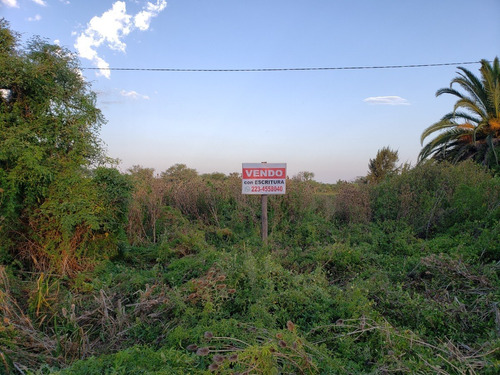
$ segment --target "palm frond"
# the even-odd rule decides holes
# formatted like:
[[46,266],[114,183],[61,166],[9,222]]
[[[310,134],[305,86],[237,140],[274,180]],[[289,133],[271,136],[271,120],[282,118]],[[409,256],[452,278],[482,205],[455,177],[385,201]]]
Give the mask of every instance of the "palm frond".
[[462,67],[457,68],[462,71],[460,72],[458,77],[454,78],[451,83],[450,88],[454,83],[459,84],[462,88],[464,90],[470,94],[474,100],[484,104],[487,99],[487,96],[485,91],[484,86],[480,79],[476,77],[473,73]]
[[465,96],[457,90],[456,90],[450,87],[451,88],[442,88],[436,91],[436,97],[437,97],[443,94],[449,94],[462,98]]
[[457,123],[456,119],[463,120],[468,123],[474,124],[475,125],[481,122],[483,120],[479,117],[475,117],[473,116],[469,113],[457,111],[458,112],[451,112],[447,114],[442,117],[441,121],[446,120],[453,120]]
[[[447,160],[454,162],[471,158],[489,165],[498,165],[499,160],[496,147],[500,140],[500,134],[497,124],[500,120],[500,63],[497,56],[491,65],[487,60],[481,60],[480,76],[476,76],[470,71],[462,67],[458,68],[457,76],[451,82],[449,88],[443,88],[436,91],[436,96],[444,94],[452,95],[457,98],[452,111],[443,116],[441,120],[431,125],[422,132],[421,139],[422,148],[419,154],[419,162],[427,158],[438,160]],[[431,135],[435,137],[423,146],[425,139]]]
[[482,59],[482,65],[481,69],[483,84],[487,91],[488,95],[489,114],[495,118],[500,118],[500,64],[498,58],[496,58],[491,66],[488,61]]
[[468,98],[462,98],[464,99],[460,99],[455,103],[454,107],[454,111],[455,111],[460,108],[462,108],[466,110],[468,110],[474,114],[477,115],[482,118],[486,116],[487,116],[487,114],[486,110],[483,105],[479,103],[476,101],[471,100]]
[[470,157],[471,152],[475,148],[474,143],[464,140],[463,136],[471,136],[473,132],[473,129],[461,127],[458,126],[443,132],[438,135],[432,140],[424,146],[419,155],[419,159],[420,161],[426,158],[431,157],[438,160],[449,160],[455,163],[458,161],[463,160]]
[[446,119],[435,123],[424,130],[421,136],[421,144],[423,144],[424,140],[431,134],[438,131],[455,127],[458,125],[456,122]]

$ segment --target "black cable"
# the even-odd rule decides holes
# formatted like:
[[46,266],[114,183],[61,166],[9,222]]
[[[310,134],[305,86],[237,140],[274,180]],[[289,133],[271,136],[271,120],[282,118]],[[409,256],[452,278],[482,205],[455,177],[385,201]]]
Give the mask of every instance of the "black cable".
[[115,68],[111,67],[107,68],[89,67],[83,67],[82,70],[97,70],[120,71],[142,71],[165,72],[266,72],[289,71],[313,71],[336,70],[363,70],[386,69],[415,68],[449,66],[467,65],[480,63],[480,61],[473,61],[475,62],[446,63],[424,64],[395,65],[375,66],[363,66],[329,67],[313,67],[291,68],[248,68],[238,69],[193,69],[171,68]]

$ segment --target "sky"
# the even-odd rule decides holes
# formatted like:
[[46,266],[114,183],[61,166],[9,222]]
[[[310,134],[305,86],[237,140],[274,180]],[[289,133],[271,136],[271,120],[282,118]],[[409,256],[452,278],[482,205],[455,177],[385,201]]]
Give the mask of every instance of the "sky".
[[[135,164],[154,169],[159,173],[179,162],[202,173],[223,172],[241,172],[241,164],[254,162],[287,163],[289,177],[303,171],[314,172],[316,182],[334,183],[340,180],[350,181],[367,174],[369,159],[385,146],[398,151],[400,162],[416,163],[421,146],[421,132],[453,109],[454,99],[448,96],[435,97],[436,90],[448,86],[457,73],[457,65],[383,69],[370,67],[478,62],[482,59],[492,60],[500,54],[500,0],[168,0],[0,0],[0,13],[25,40],[37,35],[71,50],[78,56],[84,76],[98,96],[98,105],[107,120],[100,133],[110,157],[121,159],[119,167],[123,172]],[[117,71],[113,68],[146,69],[223,69],[318,68],[366,67],[362,69],[279,71],[186,72],[138,70]],[[462,65],[478,75],[480,64]]]

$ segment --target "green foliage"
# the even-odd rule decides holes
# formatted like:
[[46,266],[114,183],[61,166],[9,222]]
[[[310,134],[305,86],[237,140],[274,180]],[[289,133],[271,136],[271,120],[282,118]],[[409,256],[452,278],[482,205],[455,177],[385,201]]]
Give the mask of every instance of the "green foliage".
[[42,204],[30,216],[29,225],[38,231],[31,233],[31,240],[19,255],[34,260],[38,268],[49,269],[53,272],[70,275],[77,271],[85,268],[93,259],[107,257],[116,253],[118,240],[124,240],[124,225],[126,218],[129,192],[130,188],[124,177],[117,170],[100,168],[96,170],[96,174],[94,178],[87,177],[73,173],[63,173],[57,177],[51,185]]
[[[172,248],[177,247],[181,255],[186,255],[206,245],[201,241],[200,234],[184,233],[189,237],[197,237],[197,239],[185,240],[186,246],[171,243],[173,238],[180,239],[178,228],[185,233],[189,221],[203,228],[204,236],[208,244],[219,246],[230,246],[244,240],[254,240],[259,234],[260,201],[258,197],[241,195],[241,181],[238,176],[217,174],[199,176],[192,170],[183,165],[177,165],[154,177],[153,170],[136,166],[129,171],[135,187],[129,217],[128,238],[133,245],[160,244],[168,243]],[[320,186],[312,180],[304,181],[293,179],[288,181],[287,195],[270,197],[268,202],[270,227],[269,239],[278,243],[294,238],[299,246],[312,242],[324,241],[329,235],[326,220],[331,217],[333,210],[332,195],[321,195],[316,193]],[[323,221],[324,226],[318,227],[317,221]]]
[[69,369],[53,373],[63,375],[67,374],[76,375],[124,375],[128,374],[135,375],[144,374],[167,375],[175,374],[182,375],[187,373],[194,374],[203,374],[205,372],[197,368],[194,358],[184,352],[177,350],[165,348],[157,351],[148,347],[135,346],[111,355],[105,355],[97,357],[93,357],[87,360],[77,362]]
[[[279,373],[333,374],[392,372],[418,373],[497,372],[499,275],[498,179],[473,163],[452,165],[428,163],[373,185],[338,184],[327,188],[310,181],[293,180],[289,195],[268,200],[273,225],[268,248],[261,246],[258,230],[244,227],[254,224],[242,212],[258,219],[259,203],[239,197],[238,181],[221,175],[195,176],[174,183],[153,175],[149,170],[137,169],[127,177],[105,169],[82,181],[95,189],[79,188],[77,180],[49,193],[54,197],[72,193],[83,199],[65,198],[45,209],[64,210],[66,220],[55,226],[71,234],[75,224],[84,220],[101,224],[90,232],[97,234],[121,221],[129,176],[135,187],[136,207],[142,216],[143,227],[152,229],[150,217],[157,203],[156,244],[150,231],[146,238],[148,246],[122,246],[120,252],[94,269],[79,273],[71,279],[40,273],[23,282],[11,275],[0,303],[1,312],[9,319],[0,332],[5,359],[49,374],[66,367],[64,374],[91,371],[98,373],[161,373],[167,369],[171,373],[226,373],[252,371]],[[85,202],[115,202],[116,211],[95,210]],[[349,211],[343,204],[354,196],[361,196],[358,205],[370,211]],[[35,335],[43,340],[45,349],[34,346],[29,339]],[[156,182],[161,186],[155,199],[150,195]],[[196,188],[196,200],[184,195]],[[351,216],[340,217],[342,206]]]
[[[500,117],[500,64],[497,56],[492,64],[485,59],[481,60],[480,77],[476,77],[473,73],[460,66],[458,76],[452,80],[449,88],[444,88],[437,91],[436,95],[449,94],[458,98],[453,111],[447,114],[438,122],[430,126],[422,133],[421,141],[434,133],[438,133],[434,138],[422,148],[419,157],[421,161],[430,157],[440,161],[445,160],[455,163],[463,160],[472,159],[497,171],[500,167],[499,161]],[[459,85],[463,92],[453,89],[454,84]]]
[[294,180],[301,181],[311,181],[313,180],[315,175],[313,172],[307,171],[302,171],[293,177]]
[[393,175],[398,172],[399,168],[395,165],[399,159],[398,155],[398,151],[391,150],[389,147],[384,147],[378,151],[376,156],[374,159],[370,159],[368,167],[369,167],[369,172],[366,178],[369,183],[375,184],[380,182],[387,177]]
[[262,341],[249,338],[248,342],[237,338],[216,336],[210,331],[205,331],[202,346],[191,344],[188,349],[195,351],[198,356],[211,358],[212,362],[207,369],[223,374],[231,374],[235,371],[271,374],[277,374],[289,372],[299,372],[305,374],[318,374],[318,368],[311,354],[311,350],[306,341],[301,335],[293,322],[287,321],[286,329],[270,331],[253,327],[249,327]]
[[[187,256],[179,258],[175,256],[176,257],[171,258],[166,266],[166,272],[165,276],[166,281],[175,286],[179,286],[194,278],[199,277],[210,269],[221,255],[221,254],[209,248],[201,252],[195,256]],[[159,258],[161,262],[164,258]]]
[[125,241],[125,224],[127,221],[128,211],[131,195],[132,184],[127,176],[123,175],[116,169],[112,168],[98,167],[93,172],[92,181],[95,186],[102,207],[100,211],[102,217],[101,224],[101,229],[113,234]]
[[369,193],[366,187],[362,185],[351,184],[347,183],[340,183],[338,191],[336,195],[334,204],[335,210],[335,218],[343,223],[365,223],[369,222],[371,215],[371,211],[369,197]]
[[113,253],[122,234],[127,211],[129,185],[116,169],[97,168],[93,179],[89,172],[90,166],[104,160],[97,133],[104,119],[100,111],[95,107],[96,97],[78,72],[78,63],[75,56],[61,47],[49,44],[38,38],[32,39],[24,50],[17,47],[17,35],[10,31],[8,23],[2,19],[1,25],[0,86],[9,91],[9,96],[0,101],[0,246],[13,256],[22,259],[35,269],[66,274],[71,274],[90,265],[92,258]]
[[[211,195],[198,195],[195,205],[166,206],[170,216],[161,245],[145,248],[130,248],[99,272],[99,282],[94,281],[89,293],[96,295],[104,289],[109,313],[119,322],[119,295],[123,306],[138,304],[140,309],[125,308],[126,321],[115,329],[128,331],[113,344],[125,346],[134,341],[152,346],[154,352],[191,350],[198,370],[225,373],[254,369],[271,373],[294,372],[313,373],[435,372],[450,373],[477,369],[494,374],[498,366],[494,354],[497,344],[496,302],[498,298],[498,196],[497,179],[473,163],[454,165],[424,164],[372,186],[341,184],[327,190],[309,181],[293,181],[291,196],[270,200],[270,214],[279,221],[273,228],[268,249],[259,247],[258,232],[239,232],[238,222],[213,221],[215,216],[202,214]],[[362,202],[370,203],[374,218],[353,215],[349,220],[334,220],[342,205],[336,199],[347,202],[353,194],[364,194]],[[234,182],[219,175],[184,181],[185,187],[194,184],[207,193],[215,183],[224,190]],[[246,204],[229,194],[216,196],[221,201],[211,205],[226,213],[226,206]],[[167,184],[166,203],[181,191]],[[105,323],[100,330],[111,334],[114,325]],[[257,218],[259,206],[245,205]],[[293,322],[294,330],[282,330],[288,322]],[[332,201],[332,206],[324,208],[315,204]],[[163,324],[150,324],[159,316]],[[185,202],[183,195],[171,201]],[[205,238],[197,237],[204,230]]]
[[[437,230],[445,230],[456,223],[483,218],[493,218],[498,217],[498,206],[499,202],[498,189],[499,179],[493,177],[486,171],[470,162],[465,162],[454,166],[429,162],[421,164],[416,167],[378,185],[372,189],[372,213],[376,221],[393,220],[402,220],[412,227],[420,236],[426,236]],[[473,190],[473,194],[464,195]]]

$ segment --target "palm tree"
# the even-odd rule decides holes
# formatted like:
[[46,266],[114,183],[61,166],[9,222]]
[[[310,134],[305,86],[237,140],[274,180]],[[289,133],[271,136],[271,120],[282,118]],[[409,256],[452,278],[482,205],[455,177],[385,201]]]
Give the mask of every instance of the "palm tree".
[[[419,155],[419,162],[429,157],[439,161],[446,160],[455,163],[469,158],[493,168],[499,168],[500,140],[500,66],[498,56],[491,65],[488,60],[481,60],[480,76],[479,78],[463,67],[459,67],[458,77],[452,80],[449,88],[443,88],[437,91],[436,96],[447,94],[455,95],[458,99],[454,106],[453,111],[447,114],[439,121],[424,130],[421,136],[421,144],[431,134],[438,132],[435,138],[424,146]],[[464,92],[463,93],[453,88],[453,84],[458,84]]]

